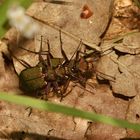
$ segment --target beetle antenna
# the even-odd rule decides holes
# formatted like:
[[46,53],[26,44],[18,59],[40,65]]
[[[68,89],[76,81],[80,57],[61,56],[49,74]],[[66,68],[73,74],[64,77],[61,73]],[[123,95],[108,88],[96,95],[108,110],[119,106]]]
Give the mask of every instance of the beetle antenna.
[[[24,50],[30,52],[30,53],[39,54],[39,52],[34,51],[26,49],[27,48],[20,47],[19,48]],[[49,52],[47,51],[43,51],[42,50],[41,55],[45,55]]]

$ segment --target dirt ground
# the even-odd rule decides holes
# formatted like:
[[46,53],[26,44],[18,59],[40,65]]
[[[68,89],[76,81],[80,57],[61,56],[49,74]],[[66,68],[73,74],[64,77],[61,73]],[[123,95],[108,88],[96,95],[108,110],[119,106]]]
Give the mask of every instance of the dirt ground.
[[[136,123],[140,123],[140,85],[139,81],[140,77],[140,54],[140,9],[130,0],[108,0],[104,1],[100,0],[66,0],[66,3],[62,4],[58,3],[44,2],[42,0],[35,2],[27,9],[26,14],[33,18],[40,26],[40,32],[32,39],[24,39],[21,35],[15,28],[11,28],[0,42],[0,87],[1,91],[12,92],[23,95],[25,94],[31,96],[30,93],[23,91],[19,88],[19,78],[18,76],[25,67],[9,53],[8,48],[19,59],[23,60],[32,66],[38,65],[38,55],[19,48],[22,47],[32,51],[38,51],[40,47],[40,35],[49,40],[51,52],[54,58],[63,58],[60,49],[60,36],[59,32],[61,28],[63,48],[68,58],[71,58],[77,47],[81,39],[83,43],[81,48],[86,48],[87,53],[92,51],[95,53],[88,59],[94,59],[93,64],[95,68],[93,72],[93,76],[86,81],[86,87],[81,86],[79,83],[70,82],[67,91],[71,91],[62,101],[56,96],[47,99],[52,102],[70,106],[88,111],[94,112],[117,118],[124,119]],[[137,132],[127,129],[115,127],[78,118],[70,117],[54,113],[40,111],[33,109],[31,115],[29,108],[23,107],[5,102],[0,101],[0,139],[11,140],[100,140],[115,140],[136,139],[140,139],[140,132]],[[84,17],[82,14],[84,5],[86,5],[92,13],[89,17]],[[43,51],[47,51],[47,44],[44,40],[43,44]]]

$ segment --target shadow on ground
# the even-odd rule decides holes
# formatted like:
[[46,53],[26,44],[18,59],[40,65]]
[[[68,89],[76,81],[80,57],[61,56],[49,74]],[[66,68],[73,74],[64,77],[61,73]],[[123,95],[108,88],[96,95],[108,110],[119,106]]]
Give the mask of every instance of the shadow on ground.
[[5,135],[1,136],[0,135],[0,139],[6,139],[9,138],[7,139],[19,140],[23,140],[29,138],[27,139],[36,140],[66,140],[61,138],[50,136],[42,135],[34,133],[29,133],[22,131],[16,131],[14,132],[13,132],[9,134],[7,135],[9,136],[3,136]]

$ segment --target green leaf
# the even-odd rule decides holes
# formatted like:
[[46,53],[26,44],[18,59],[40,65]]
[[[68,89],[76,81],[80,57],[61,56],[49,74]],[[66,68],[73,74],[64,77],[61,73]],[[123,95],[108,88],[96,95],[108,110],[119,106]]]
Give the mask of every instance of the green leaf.
[[129,121],[119,119],[106,116],[99,114],[83,111],[75,108],[62,105],[58,104],[56,104],[46,101],[35,99],[34,99],[30,97],[21,96],[17,95],[8,94],[4,92],[1,92],[0,95],[0,100],[8,101],[9,102],[22,105],[29,106],[33,108],[36,108],[41,110],[54,112],[59,113],[60,113],[71,116],[78,117],[86,119],[93,121],[95,121],[107,124],[114,126],[126,128],[132,129],[136,131],[140,131],[140,124],[136,124],[128,122]]

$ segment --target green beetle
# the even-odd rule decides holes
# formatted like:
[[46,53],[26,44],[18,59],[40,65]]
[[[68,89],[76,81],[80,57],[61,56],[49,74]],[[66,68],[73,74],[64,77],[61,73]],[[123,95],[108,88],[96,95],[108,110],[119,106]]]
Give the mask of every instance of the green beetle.
[[[33,93],[35,92],[37,93],[41,91],[42,93],[42,91],[47,95],[52,91],[59,97],[63,98],[64,97],[67,95],[66,91],[70,81],[74,81],[79,83],[83,86],[85,87],[85,86],[87,79],[91,78],[93,74],[93,67],[89,67],[89,63],[84,57],[80,57],[79,54],[80,53],[79,49],[81,45],[81,41],[75,53],[75,59],[73,59],[74,54],[71,58],[72,59],[68,59],[62,47],[62,43],[61,44],[61,51],[63,58],[54,58],[50,52],[50,48],[49,41],[48,42],[48,50],[46,53],[47,58],[45,61],[43,57],[42,58],[43,53],[42,48],[42,44],[40,46],[40,50],[38,53],[39,58],[39,62],[36,66],[32,67],[28,67],[22,71],[21,72],[19,76],[19,84],[21,89],[27,92]],[[61,32],[60,34],[60,42],[63,42],[61,40]],[[42,42],[42,38],[41,41]]]
[[36,92],[36,93],[40,92],[40,91],[45,89],[45,94],[49,94],[51,86],[52,88],[53,86],[53,90],[56,94],[57,92],[57,96],[63,96],[61,95],[60,95],[62,91],[58,91],[61,90],[57,88],[60,88],[58,87],[65,84],[63,83],[67,81],[67,77],[63,76],[65,75],[65,71],[64,67],[58,68],[62,63],[64,60],[60,58],[53,58],[49,60],[51,61],[51,67],[46,66],[44,63],[47,60],[43,60],[43,62],[39,62],[36,66],[27,68],[22,71],[21,72],[19,76],[19,85],[22,90],[28,92],[32,93]]

